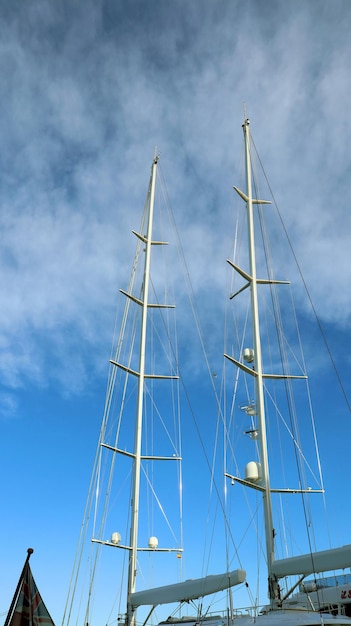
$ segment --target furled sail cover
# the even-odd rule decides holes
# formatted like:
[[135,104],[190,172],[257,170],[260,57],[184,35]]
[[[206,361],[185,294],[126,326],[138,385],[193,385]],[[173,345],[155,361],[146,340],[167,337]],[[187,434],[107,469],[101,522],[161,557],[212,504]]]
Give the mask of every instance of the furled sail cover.
[[160,604],[166,604],[175,602],[186,601],[194,599],[226,589],[244,582],[246,578],[246,572],[243,570],[236,570],[218,575],[211,575],[203,578],[187,580],[183,582],[151,589],[132,593],[130,599],[130,604],[134,609],[142,605],[147,605],[156,606]]
[[351,567],[351,544],[339,548],[322,551],[274,561],[272,568],[273,573],[279,578],[291,575],[308,575],[321,572],[343,569]]

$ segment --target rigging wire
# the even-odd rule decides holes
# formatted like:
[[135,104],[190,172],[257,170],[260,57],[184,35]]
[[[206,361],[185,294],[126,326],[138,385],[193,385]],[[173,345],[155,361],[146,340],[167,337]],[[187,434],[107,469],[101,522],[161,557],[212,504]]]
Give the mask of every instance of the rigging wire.
[[[292,433],[293,441],[297,441],[297,446],[293,446],[300,486],[306,485],[305,479],[302,478],[304,474],[304,466],[302,465],[300,456],[297,449],[301,449],[301,444],[297,419],[296,409],[292,387],[292,380],[289,378],[285,378],[284,383],[286,390],[286,395],[290,420],[290,426]],[[283,325],[277,290],[275,285],[270,285],[270,290],[277,333],[277,337],[282,366],[284,375],[289,376],[290,373],[286,356],[285,343],[282,338],[284,337]],[[269,244],[267,234],[265,230],[263,216],[263,211],[259,209],[259,216],[266,263],[269,277],[273,276],[271,258]],[[313,560],[313,552],[311,532],[313,532],[310,522],[309,500],[305,494],[301,492],[301,498],[304,515],[310,554]]]
[[[283,221],[267,177],[255,147],[254,145],[256,155],[262,169],[283,229],[307,295],[315,318],[330,359],[337,377],[338,382],[349,410],[351,409],[343,384],[320,321],[313,303],[294,250]],[[306,481],[301,481],[302,475],[305,475],[304,466],[300,461],[300,457],[297,453],[301,447],[298,432],[296,411],[292,393],[292,385],[291,381],[286,381],[286,386],[289,391],[288,396],[289,400],[292,434],[293,439],[297,443],[294,447],[300,483],[306,485]],[[311,518],[310,502],[306,494],[301,493],[301,496],[309,545],[309,551],[313,563],[313,553],[311,533],[313,534],[314,546],[316,543],[313,528],[310,522]],[[282,339],[284,336],[282,329],[278,299],[275,294],[276,290],[272,284],[271,290],[274,314],[277,318],[277,326],[280,330],[278,336],[278,342],[280,351],[285,354],[285,343]],[[320,482],[323,489],[323,480],[314,420],[310,392],[309,387],[306,383],[308,401],[310,409],[311,420],[313,435],[317,458],[317,464],[320,478]],[[298,339],[300,348],[300,352],[303,363],[303,369],[305,369],[305,364],[302,347],[300,334],[299,334],[295,308],[293,307],[295,323],[298,333]],[[266,260],[269,260],[269,249],[267,246],[260,213],[261,227],[265,249]],[[325,494],[323,494],[324,507],[326,508],[325,498]],[[330,542],[329,526],[328,524],[328,534]]]
[[347,406],[351,413],[351,404],[349,400],[338,369],[321,322],[314,304],[306,282],[303,275],[302,270],[296,255],[290,238],[287,231],[278,207],[278,205],[272,190],[267,176],[253,141],[255,151],[264,175],[276,209],[283,229],[299,273],[307,295],[315,318],[331,362]]
[[[195,295],[181,240],[170,202],[167,194],[166,198],[170,213],[172,223],[178,244],[177,248],[186,287],[194,321],[201,348],[205,361],[206,367],[217,406],[218,413],[221,417],[222,421],[224,425],[224,419],[219,395],[215,383],[215,378],[213,375],[213,369],[210,364],[204,336],[201,326],[199,313],[197,308]],[[224,517],[226,529],[228,530],[239,566],[242,567],[242,565],[236,544],[227,520],[223,499],[221,495],[221,490],[214,475],[213,467],[208,456],[205,444],[185,383],[181,367],[179,367],[179,374],[185,396],[190,412],[204,456],[207,465],[210,473],[212,484]],[[159,171],[162,176],[162,169],[159,165]],[[163,185],[166,193],[166,187],[163,181]]]

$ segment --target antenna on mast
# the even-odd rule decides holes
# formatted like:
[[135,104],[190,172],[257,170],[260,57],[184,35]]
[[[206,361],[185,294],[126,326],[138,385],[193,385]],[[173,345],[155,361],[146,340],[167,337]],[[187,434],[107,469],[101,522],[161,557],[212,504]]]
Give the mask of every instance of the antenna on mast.
[[245,122],[247,119],[247,117],[246,104],[247,103],[243,102],[243,106],[244,120]]

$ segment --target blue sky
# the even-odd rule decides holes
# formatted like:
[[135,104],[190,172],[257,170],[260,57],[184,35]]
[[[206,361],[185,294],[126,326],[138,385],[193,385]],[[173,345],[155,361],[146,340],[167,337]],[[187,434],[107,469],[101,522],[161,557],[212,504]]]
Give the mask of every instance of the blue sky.
[[[348,391],[350,369],[349,338],[351,291],[349,184],[351,121],[349,110],[351,5],[348,0],[245,1],[172,0],[84,0],[55,2],[13,0],[0,6],[1,179],[0,190],[0,287],[3,301],[0,312],[1,378],[0,404],[2,497],[0,571],[3,615],[6,611],[29,545],[36,549],[31,562],[40,589],[57,623],[61,618],[102,412],[118,288],[127,280],[134,243],[128,233],[138,226],[155,144],[161,153],[161,162],[205,327],[215,329],[216,298],[209,303],[207,286],[222,297],[225,286],[225,259],[231,253],[234,216],[228,221],[242,141],[243,102],[252,122],[253,133],[298,258]],[[329,461],[341,484],[347,486],[349,415],[336,423],[347,442]],[[350,508],[338,491],[333,508],[348,529]],[[350,542],[345,529],[340,529],[340,544]]]

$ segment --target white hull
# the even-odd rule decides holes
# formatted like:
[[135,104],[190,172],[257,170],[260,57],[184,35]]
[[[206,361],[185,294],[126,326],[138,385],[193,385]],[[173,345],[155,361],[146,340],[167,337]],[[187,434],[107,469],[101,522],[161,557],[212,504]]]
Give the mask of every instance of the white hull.
[[316,581],[307,581],[301,585],[300,591],[287,600],[285,606],[302,606],[308,608],[314,607],[316,610],[327,611],[334,611],[338,610],[343,613],[351,617],[351,575],[342,575],[338,577],[323,578]]
[[206,618],[202,620],[194,618],[171,619],[161,622],[160,626],[187,624],[187,626],[199,626],[203,623],[207,626],[232,626],[236,624],[239,626],[250,626],[254,624],[257,626],[314,626],[322,625],[329,626],[333,625],[348,626],[351,624],[349,617],[339,616],[335,616],[331,614],[323,614],[310,610],[306,610],[302,609],[279,610],[275,610],[255,616],[250,616],[237,614],[233,620],[229,620],[225,617],[217,616]]

